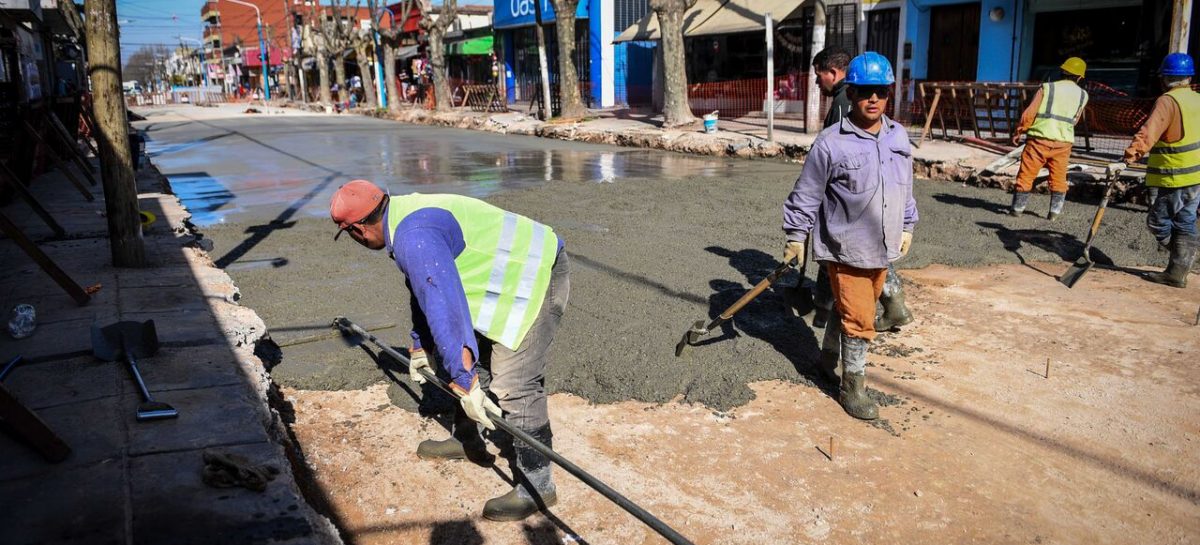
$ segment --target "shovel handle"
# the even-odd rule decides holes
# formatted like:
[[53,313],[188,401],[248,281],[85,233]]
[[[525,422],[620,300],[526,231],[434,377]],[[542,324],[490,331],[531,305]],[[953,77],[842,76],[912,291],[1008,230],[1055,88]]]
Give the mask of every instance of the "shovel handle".
[[781,264],[765,278],[757,284],[722,313],[714,323],[719,324],[718,319],[722,322],[729,320],[735,314],[763,292],[781,276],[795,266],[796,260],[792,260]]
[[1084,257],[1090,261],[1090,248],[1098,231],[1112,193],[1119,178],[1115,173],[1111,173],[1109,180],[1093,220],[1085,246],[1084,251]]

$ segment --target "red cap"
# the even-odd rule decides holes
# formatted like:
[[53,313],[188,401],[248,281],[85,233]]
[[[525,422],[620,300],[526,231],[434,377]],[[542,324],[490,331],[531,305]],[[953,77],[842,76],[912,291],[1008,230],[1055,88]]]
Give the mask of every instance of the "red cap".
[[385,195],[384,191],[370,181],[360,179],[352,181],[340,187],[331,198],[330,211],[331,219],[338,225],[339,229],[335,236],[335,240],[347,229],[353,225],[361,222],[371,215],[379,205]]

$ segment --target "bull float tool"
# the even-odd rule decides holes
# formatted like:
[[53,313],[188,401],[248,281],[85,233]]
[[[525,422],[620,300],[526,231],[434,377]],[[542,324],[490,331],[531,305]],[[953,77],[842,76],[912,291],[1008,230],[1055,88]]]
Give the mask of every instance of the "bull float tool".
[[781,264],[765,278],[756,285],[718,316],[706,325],[704,320],[698,320],[693,325],[683,336],[675,348],[675,357],[680,357],[687,346],[694,343],[701,337],[708,334],[713,330],[729,320],[739,311],[764,291],[790,269],[796,267],[796,259]]
[[[675,545],[693,545],[693,543],[660,520],[607,485],[534,438],[526,432],[516,427],[504,419],[502,415],[496,414],[485,408],[491,421],[499,428],[507,432],[547,457],[556,464],[628,512]],[[409,367],[411,361],[394,349],[380,341],[377,337],[345,317],[337,316],[332,323],[345,335],[353,334],[369,341],[393,358]],[[456,399],[461,396],[427,368],[417,369],[428,381]]]
[[1098,231],[1109,200],[1119,178],[1119,174],[1123,169],[1124,165],[1120,163],[1115,163],[1107,166],[1106,170],[1108,182],[1093,220],[1085,245],[1082,256],[1073,263],[1059,278],[1059,282],[1071,289],[1092,267],[1094,263],[1090,256],[1090,250],[1095,237]]

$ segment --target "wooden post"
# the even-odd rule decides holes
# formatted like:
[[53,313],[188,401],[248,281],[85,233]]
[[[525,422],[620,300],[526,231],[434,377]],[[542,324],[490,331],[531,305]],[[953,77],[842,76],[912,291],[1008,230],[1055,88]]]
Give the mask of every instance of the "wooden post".
[[114,267],[144,267],[146,262],[134,168],[127,130],[127,117],[121,83],[121,68],[115,0],[85,0],[86,34],[88,49],[88,71],[93,86],[95,115],[98,123],[96,136],[101,152],[100,156],[111,251]]
[[0,162],[0,188],[7,182],[14,190],[54,232],[56,237],[66,237],[65,231],[26,187],[20,183],[15,174],[11,172],[6,165]]
[[0,232],[9,237],[28,255],[61,287],[82,307],[90,301],[90,296],[73,280],[48,256],[37,247],[24,233],[0,211]]
[[53,432],[37,415],[19,402],[4,386],[0,383],[0,416],[17,434],[25,439],[33,449],[49,462],[56,463],[63,461],[68,457],[71,451],[68,445]]
[[1193,0],[1173,0],[1172,19],[1170,33],[1169,53],[1181,52],[1187,54],[1190,35],[1190,29],[1192,8]]
[[[930,108],[926,115],[926,119],[921,136],[918,142],[918,146],[924,142],[929,134],[933,118],[938,108],[941,96],[941,88],[935,88],[934,95]],[[924,96],[924,83],[921,84],[922,94],[922,99]]]
[[57,166],[85,198],[89,202],[94,201],[94,197],[84,184],[78,179],[70,169],[70,165],[67,162],[49,142],[45,141],[29,123],[25,122],[25,129],[36,141],[46,148],[48,153],[53,157],[58,164]]

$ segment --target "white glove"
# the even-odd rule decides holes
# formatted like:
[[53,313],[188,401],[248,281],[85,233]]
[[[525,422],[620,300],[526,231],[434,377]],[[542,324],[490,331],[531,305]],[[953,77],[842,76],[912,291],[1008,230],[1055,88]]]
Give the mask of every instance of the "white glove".
[[417,370],[424,368],[432,373],[425,351],[420,349],[410,351],[409,379],[416,384],[421,385],[426,384],[426,379],[424,375]]
[[806,259],[805,246],[803,242],[789,240],[785,242],[785,247],[783,259],[784,263],[790,263],[793,259],[797,259],[796,267],[799,267],[803,265]]
[[906,231],[902,232],[902,236],[900,248],[900,257],[906,256],[911,246],[913,238],[913,233]]
[[1121,172],[1127,168],[1127,164],[1123,162],[1115,162],[1107,165],[1106,170],[1107,175],[1112,176],[1118,176]]
[[461,406],[468,417],[481,424],[489,430],[494,430],[495,426],[489,417],[489,412],[496,416],[502,415],[500,408],[489,398],[476,381],[468,393],[459,398]]

